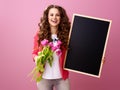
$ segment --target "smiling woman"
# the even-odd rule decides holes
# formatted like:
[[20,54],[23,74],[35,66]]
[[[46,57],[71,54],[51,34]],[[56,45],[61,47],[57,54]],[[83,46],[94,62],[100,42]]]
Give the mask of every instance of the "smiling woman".
[[[34,40],[33,57],[34,61],[37,62],[36,66],[40,66],[37,68],[42,67],[37,63],[43,58],[39,59],[39,58],[43,56],[43,55],[39,53],[43,52],[44,48],[44,47],[41,43],[41,41],[46,40],[44,39],[48,40],[50,47],[52,43],[52,50],[55,52],[52,52],[52,58],[50,59],[53,59],[51,64],[50,65],[48,60],[44,60],[45,62],[45,64],[43,68],[43,72],[39,71],[41,70],[37,71],[37,72],[35,77],[40,78],[39,82],[37,78],[37,84],[38,90],[53,90],[53,86],[54,88],[55,86],[56,90],[70,90],[69,86],[68,71],[63,69],[63,65],[64,61],[65,53],[67,49],[67,44],[69,33],[70,27],[70,23],[67,15],[65,10],[61,7],[56,5],[50,5],[44,12],[39,24],[39,30],[35,36]],[[42,76],[42,79],[41,78]]]
[[[58,9],[55,8],[52,8],[49,10],[49,14],[48,14],[48,22],[49,22],[51,28],[58,28],[58,26],[60,22],[60,12],[58,11]],[[56,33],[56,32],[53,32],[53,33]],[[52,29],[51,30],[52,30]]]

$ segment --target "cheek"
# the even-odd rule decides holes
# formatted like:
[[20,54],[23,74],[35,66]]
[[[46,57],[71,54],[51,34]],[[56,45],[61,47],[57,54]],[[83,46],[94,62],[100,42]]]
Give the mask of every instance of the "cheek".
[[48,16],[48,21],[50,24],[50,18]]
[[61,19],[62,18],[58,18],[60,24]]
[[52,17],[48,15],[48,20],[52,19],[50,18]]

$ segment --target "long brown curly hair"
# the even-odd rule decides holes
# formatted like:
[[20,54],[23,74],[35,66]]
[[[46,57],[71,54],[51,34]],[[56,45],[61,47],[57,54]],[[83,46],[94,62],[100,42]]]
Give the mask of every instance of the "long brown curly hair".
[[63,45],[66,49],[67,48],[67,44],[70,28],[70,24],[69,19],[66,13],[65,9],[60,6],[56,5],[49,5],[45,11],[44,10],[43,17],[41,17],[39,24],[38,22],[39,29],[38,37],[39,36],[38,44],[41,40],[46,39],[50,41],[52,41],[51,36],[50,26],[48,20],[48,14],[50,9],[53,8],[57,8],[59,10],[60,14],[60,19],[61,17],[60,22],[58,26],[58,30],[57,37],[58,37],[61,42],[62,40],[62,47]]

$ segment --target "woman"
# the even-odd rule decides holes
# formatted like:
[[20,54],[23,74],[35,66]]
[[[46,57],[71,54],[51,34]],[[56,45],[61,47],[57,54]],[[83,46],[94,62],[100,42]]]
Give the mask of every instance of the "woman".
[[68,17],[65,10],[61,7],[56,5],[49,5],[45,11],[44,10],[43,17],[41,19],[39,25],[38,23],[39,29],[37,33],[34,38],[34,43],[33,56],[34,61],[36,62],[38,57],[38,51],[39,53],[42,49],[42,45],[39,43],[43,40],[46,39],[52,42],[55,46],[59,39],[62,43],[60,47],[62,54],[58,56],[56,53],[53,53],[53,58],[52,67],[47,63],[46,62],[45,69],[45,70],[42,76],[42,80],[39,82],[37,82],[37,84],[38,90],[53,90],[54,86],[56,89],[57,90],[70,90],[68,77],[69,73],[68,71],[63,69],[64,60],[65,56],[65,53],[67,49],[67,43],[69,34],[70,26],[69,18]]

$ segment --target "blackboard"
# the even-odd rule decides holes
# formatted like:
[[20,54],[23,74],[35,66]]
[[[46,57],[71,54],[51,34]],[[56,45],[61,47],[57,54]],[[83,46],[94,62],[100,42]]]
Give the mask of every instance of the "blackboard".
[[71,71],[80,73],[96,77],[100,77],[103,63],[102,63],[105,56],[105,52],[106,46],[108,39],[109,30],[111,25],[111,20],[109,20],[93,17],[84,15],[74,14],[72,20],[70,32],[69,36],[68,47],[69,48],[66,53],[65,61],[64,65],[64,69]]

